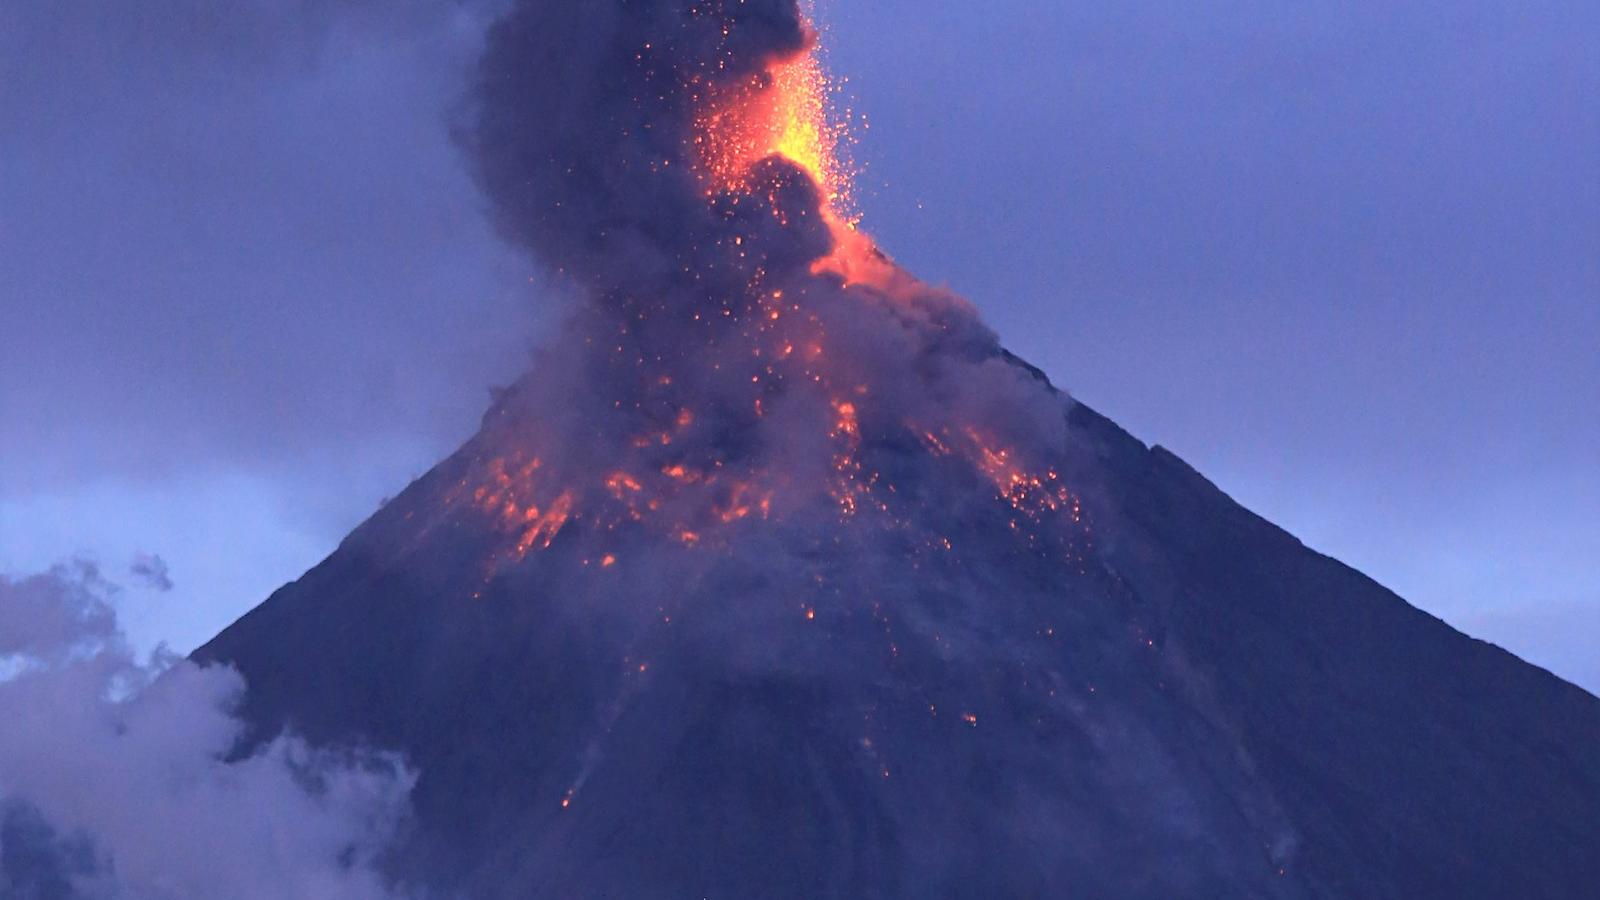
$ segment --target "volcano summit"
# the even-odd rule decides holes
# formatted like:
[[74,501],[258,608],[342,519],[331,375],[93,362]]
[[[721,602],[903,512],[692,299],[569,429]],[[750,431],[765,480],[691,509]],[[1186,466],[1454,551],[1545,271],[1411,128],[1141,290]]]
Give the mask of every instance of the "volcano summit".
[[251,686],[244,712],[262,741],[288,728],[318,743],[398,750],[418,771],[415,827],[388,863],[395,881],[450,897],[1579,897],[1600,880],[1600,700],[1498,649],[1464,636],[1243,509],[1169,452],[1140,443],[1006,352],[966,302],[904,273],[857,228],[816,37],[794,0],[522,0],[491,31],[462,139],[503,235],[561,274],[580,299],[561,335],[493,406],[475,437],[351,534],[332,556],[201,648],[197,659],[235,664]]

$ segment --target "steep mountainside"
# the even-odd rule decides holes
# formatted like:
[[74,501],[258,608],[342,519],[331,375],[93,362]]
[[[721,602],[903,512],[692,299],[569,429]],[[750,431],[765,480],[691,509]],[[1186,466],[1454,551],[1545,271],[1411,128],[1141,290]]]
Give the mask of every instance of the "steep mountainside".
[[[485,580],[484,563],[503,539],[497,523],[450,501],[496,451],[496,423],[358,529],[329,559],[231,627],[198,654],[238,665],[251,683],[248,714],[267,734],[287,725],[319,741],[401,748],[420,769],[419,829],[396,871],[476,896],[1067,896],[1582,897],[1600,874],[1600,701],[1494,647],[1464,636],[1241,508],[1173,455],[1144,446],[1084,406],[1063,404],[1084,459],[1064,468],[1089,489],[1092,527],[1075,564],[1017,542],[1003,502],[922,511],[954,548],[853,546],[849,525],[830,536],[763,522],[728,546],[663,550],[644,535],[617,542],[612,564],[585,557],[585,521],[572,521],[535,557]],[[994,494],[958,471],[927,472],[930,493]],[[901,448],[903,472],[939,467],[931,453]],[[679,553],[714,555],[709,566],[676,558]]]

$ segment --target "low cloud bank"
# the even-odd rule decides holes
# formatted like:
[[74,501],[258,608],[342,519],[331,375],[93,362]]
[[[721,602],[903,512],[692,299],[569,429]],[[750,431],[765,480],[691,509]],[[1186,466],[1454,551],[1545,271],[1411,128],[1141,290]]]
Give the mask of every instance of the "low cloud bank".
[[119,628],[110,599],[117,589],[92,564],[77,563],[19,579],[0,575],[0,800],[0,897],[170,898],[259,897],[379,898],[396,896],[379,872],[378,859],[406,821],[413,776],[393,755],[314,748],[294,736],[280,736],[243,759],[227,759],[244,725],[232,715],[246,687],[238,673],[227,667],[201,667],[163,652],[144,662],[136,658]]

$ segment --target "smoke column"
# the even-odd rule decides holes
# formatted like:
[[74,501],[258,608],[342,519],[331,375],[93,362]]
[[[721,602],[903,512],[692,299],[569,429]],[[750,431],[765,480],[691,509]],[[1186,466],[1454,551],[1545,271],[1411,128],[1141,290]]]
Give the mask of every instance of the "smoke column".
[[[905,275],[859,232],[847,211],[848,173],[836,159],[841,127],[829,119],[827,88],[815,59],[817,37],[795,2],[666,2],[589,4],[520,3],[490,31],[471,120],[461,135],[502,232],[569,279],[583,299],[566,333],[517,394],[544,435],[519,439],[529,458],[501,461],[504,489],[487,498],[533,517],[532,543],[544,542],[573,511],[638,521],[668,502],[664,494],[694,494],[692,505],[739,512],[728,522],[649,516],[695,543],[752,514],[767,519],[822,502],[852,515],[869,505],[891,514],[877,485],[885,476],[862,459],[887,443],[908,441],[964,457],[1029,514],[1073,502],[1042,458],[1061,449],[1061,399],[1039,376],[1011,363],[966,302]],[[564,459],[572,443],[583,443],[582,460]]]

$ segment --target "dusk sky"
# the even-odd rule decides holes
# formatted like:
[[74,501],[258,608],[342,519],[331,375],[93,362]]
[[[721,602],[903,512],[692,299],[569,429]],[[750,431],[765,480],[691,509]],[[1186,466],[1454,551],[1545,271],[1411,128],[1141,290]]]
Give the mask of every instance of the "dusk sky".
[[[1309,3],[828,2],[821,7],[833,67],[871,128],[857,130],[863,224],[910,270],[972,298],[1011,348],[1142,439],[1171,448],[1248,507],[1468,633],[1495,642],[1593,691],[1600,689],[1600,368],[1600,13],[1593,2]],[[136,639],[186,652],[334,549],[343,534],[472,433],[493,386],[511,381],[562,308],[531,264],[496,241],[449,132],[491,4],[432,2],[126,3],[66,0],[0,5],[0,573],[19,575],[87,556],[123,585],[121,612]],[[171,590],[128,569],[151,553],[167,563]]]

